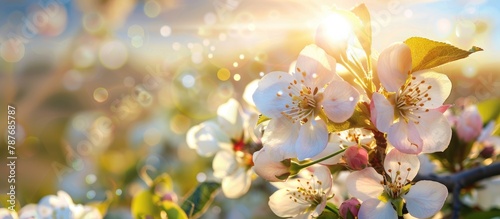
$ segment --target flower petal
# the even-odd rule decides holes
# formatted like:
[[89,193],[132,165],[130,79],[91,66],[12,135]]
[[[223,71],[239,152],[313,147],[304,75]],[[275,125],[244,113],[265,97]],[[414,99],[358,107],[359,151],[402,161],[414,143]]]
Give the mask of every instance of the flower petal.
[[333,184],[333,181],[332,176],[330,171],[326,166],[320,165],[315,165],[311,168],[313,168],[313,173],[314,177],[311,177],[310,182],[310,184],[318,184],[317,180],[318,181],[322,182],[321,183],[320,185],[323,191],[327,194],[329,194]]
[[289,167],[280,161],[275,161],[272,157],[272,155],[268,149],[265,147],[258,151],[253,154],[254,170],[256,174],[265,179],[272,182],[283,181],[277,178],[277,176],[281,176],[290,173]]
[[217,153],[213,160],[212,166],[214,170],[214,176],[218,178],[223,178],[234,173],[238,167],[238,164],[235,158],[235,154],[232,152],[226,150],[222,150],[218,152]]
[[310,204],[302,204],[298,202],[295,202],[294,199],[290,199],[290,194],[291,192],[286,189],[280,189],[274,193],[270,196],[268,204],[271,209],[277,216],[282,217],[292,217],[297,215],[306,210],[310,207]]
[[243,135],[243,111],[241,106],[237,100],[230,98],[227,102],[219,106],[217,110],[218,122],[221,128],[231,139],[236,140],[240,140]]
[[227,134],[223,132],[218,124],[213,121],[207,121],[193,127],[187,132],[186,139],[188,146],[193,149],[196,149],[199,155],[204,156],[211,156],[222,148],[232,149],[232,144]]
[[290,96],[288,94],[288,86],[295,80],[293,76],[285,72],[271,72],[262,77],[258,84],[258,86],[253,95],[253,100],[257,108],[260,112],[268,117],[272,118],[276,118],[281,116],[281,112],[286,111],[286,104],[291,104],[292,101]]
[[329,119],[333,121],[338,123],[343,122],[350,118],[354,111],[356,105],[359,99],[359,92],[353,87],[348,83],[344,81],[332,81],[325,89],[323,95],[323,99],[322,104],[325,112]]
[[305,47],[301,52],[297,60],[296,64],[296,68],[293,75],[299,81],[304,80],[303,84],[314,89],[316,87],[320,89],[324,87],[328,83],[334,79],[338,80],[342,80],[341,77],[336,74],[336,60],[332,57],[326,54],[324,50],[317,46],[312,44]]
[[247,193],[250,188],[251,184],[251,175],[252,171],[250,170],[247,171],[245,167],[239,167],[241,168],[237,168],[236,172],[235,172],[230,175],[223,178],[221,187],[224,194],[227,198],[238,198]]
[[424,112],[417,114],[421,117],[420,122],[417,126],[418,131],[423,141],[423,148],[422,153],[431,153],[443,151],[447,148],[451,140],[452,132],[451,127],[445,116],[441,113],[436,110],[431,110],[427,112]]
[[298,160],[304,160],[304,159],[313,157],[323,151],[326,146],[328,142],[328,131],[325,122],[321,120],[313,120],[301,125],[299,133],[297,140],[295,144],[295,148],[297,155]]
[[420,218],[428,218],[437,213],[443,206],[445,199],[447,198],[448,192],[447,188],[443,185],[439,183],[433,181],[421,180],[411,187],[409,192],[403,196],[406,202],[406,206],[410,214],[415,217]]
[[347,178],[346,183],[348,192],[353,196],[363,201],[374,198],[376,199],[383,193],[384,189],[380,182],[383,181],[383,177],[374,170],[371,166],[360,171],[356,171],[351,173]]
[[387,91],[394,92],[398,91],[405,82],[411,69],[412,63],[411,52],[408,46],[403,43],[396,43],[383,50],[379,57],[378,62],[377,69],[378,77],[383,86]]
[[255,107],[255,104],[252,97],[258,86],[259,81],[260,80],[256,79],[247,84],[244,91],[242,97],[243,95],[243,100],[249,105],[253,107]]
[[296,123],[292,123],[291,121],[284,117],[278,117],[280,118],[271,119],[266,129],[262,138],[262,144],[270,150],[269,153],[273,154],[272,158],[276,161],[281,161],[285,159],[290,158],[296,157],[295,146],[297,140],[297,136],[299,135],[300,124]]
[[388,132],[390,125],[393,124],[394,118],[394,107],[384,95],[379,93],[373,93],[372,100],[371,105],[370,103],[371,113],[371,119],[372,121],[379,130],[383,132]]
[[384,168],[393,181],[397,178],[395,173],[399,173],[399,176],[402,176],[401,182],[406,185],[406,179],[411,180],[415,177],[419,170],[420,166],[420,161],[417,155],[402,153],[396,149],[392,149],[386,156],[384,162]]
[[378,219],[382,218],[386,219],[397,218],[397,214],[390,202],[383,202],[377,199],[371,199],[364,201],[361,205],[360,210],[359,208],[358,218],[363,219]]
[[418,154],[422,151],[423,141],[419,136],[419,133],[414,123],[410,121],[409,123],[401,120],[395,123],[389,127],[388,134],[388,139],[391,144],[400,151],[404,153],[413,154]]
[[434,109],[442,106],[444,102],[449,96],[452,88],[452,84],[449,78],[444,74],[439,73],[427,70],[418,71],[413,73],[413,75],[416,79],[414,80],[418,83],[422,81],[426,82],[419,84],[420,90],[424,91],[428,90],[426,94],[429,94],[429,99],[423,103],[425,108]]

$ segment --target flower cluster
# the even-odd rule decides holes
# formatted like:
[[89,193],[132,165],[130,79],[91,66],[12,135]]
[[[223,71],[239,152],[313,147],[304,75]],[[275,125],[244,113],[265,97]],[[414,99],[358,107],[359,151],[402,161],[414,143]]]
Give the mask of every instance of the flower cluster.
[[[256,123],[247,123],[237,102],[233,98],[219,108],[217,121],[205,122],[192,128],[188,134],[188,144],[202,155],[210,155],[218,151],[214,159],[214,175],[222,179],[222,189],[227,197],[233,198],[241,196],[250,188],[251,168],[261,177],[271,182],[279,189],[269,198],[269,206],[274,213],[281,217],[315,218],[323,214],[334,214],[342,218],[397,218],[407,214],[419,218],[430,218],[441,210],[448,195],[448,188],[438,182],[426,180],[413,181],[420,168],[420,159],[425,159],[427,155],[445,151],[449,147],[453,135],[452,126],[456,128],[459,138],[466,142],[475,139],[486,139],[476,108],[466,108],[459,117],[450,116],[445,102],[452,90],[452,84],[447,75],[433,71],[433,67],[465,57],[473,52],[464,51],[450,45],[417,37],[393,44],[381,52],[376,60],[371,53],[371,35],[369,13],[363,4],[350,11],[334,9],[336,22],[322,22],[316,34],[316,42],[303,48],[290,72],[274,71],[267,73],[256,83],[251,102],[261,115]],[[350,33],[343,35],[332,30],[343,21],[350,27]],[[430,51],[434,47],[449,49],[455,56]],[[340,65],[351,74],[341,76],[336,72]],[[340,175],[348,175],[344,180],[343,185],[334,183]],[[257,141],[248,139],[253,130],[258,130]],[[347,200],[340,205],[335,200]]]

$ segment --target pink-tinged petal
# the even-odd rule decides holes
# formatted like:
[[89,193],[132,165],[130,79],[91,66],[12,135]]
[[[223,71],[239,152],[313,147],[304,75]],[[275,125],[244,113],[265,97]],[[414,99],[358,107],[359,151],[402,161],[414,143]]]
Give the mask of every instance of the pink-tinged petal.
[[383,94],[377,93],[373,93],[372,97],[372,101],[370,105],[371,111],[371,119],[374,124],[377,128],[379,130],[383,132],[388,132],[389,128],[393,123],[394,119],[394,107],[390,102]]
[[262,138],[262,142],[272,155],[272,158],[276,161],[281,161],[288,158],[292,158],[296,157],[295,145],[299,134],[299,130],[301,126],[299,123],[293,123],[284,117],[278,117],[280,118],[271,119],[266,129]]
[[383,181],[383,177],[374,170],[371,166],[360,171],[356,171],[351,173],[347,178],[346,183],[349,194],[363,201],[374,198],[376,199],[384,192],[384,187],[379,183]]
[[269,199],[269,206],[271,209],[277,216],[282,217],[292,217],[297,215],[307,210],[310,206],[310,204],[302,204],[294,201],[294,199],[290,199],[290,193],[294,191],[287,191],[287,189],[280,189],[271,195]]
[[409,154],[418,154],[422,151],[423,145],[423,141],[420,136],[416,126],[413,122],[406,122],[401,120],[395,123],[389,128],[388,133],[388,139],[391,144],[401,152]]
[[336,62],[334,58],[326,54],[324,50],[313,44],[305,47],[301,52],[298,58],[296,63],[296,67],[293,75],[297,81],[304,80],[303,84],[314,89],[316,87],[320,89],[324,87],[328,83],[333,80],[342,80],[341,77],[336,74]]
[[225,132],[223,132],[218,124],[212,121],[208,121],[200,124],[191,128],[187,133],[186,137],[186,141],[189,147],[197,150],[198,154],[202,156],[211,156],[223,148],[232,149],[232,144],[229,138]]
[[383,202],[377,199],[371,199],[364,201],[361,205],[360,210],[359,208],[358,218],[363,219],[392,219],[397,218],[397,214],[390,202]]
[[420,161],[417,155],[402,153],[396,149],[392,149],[386,156],[384,162],[384,166],[385,170],[392,180],[396,180],[396,172],[402,177],[401,181],[405,184],[406,183],[406,179],[411,180],[415,177],[419,170],[420,166]]
[[328,118],[334,122],[340,123],[345,121],[351,117],[354,111],[356,105],[359,99],[359,92],[353,87],[348,83],[344,81],[332,81],[325,89],[323,95],[323,100],[321,103]]
[[406,206],[410,215],[419,218],[428,218],[432,216],[438,212],[443,206],[444,202],[447,198],[448,192],[447,188],[443,185],[439,183],[432,181],[423,180],[418,182],[410,188],[409,192],[403,196],[406,202]]
[[246,168],[240,167],[232,174],[228,176],[223,178],[221,186],[224,194],[227,198],[238,198],[247,193],[250,188],[251,184],[251,175],[252,171],[250,170],[246,170]]
[[409,74],[412,66],[411,52],[408,46],[403,43],[396,43],[383,50],[379,57],[378,61],[377,70],[378,77],[383,86],[387,91],[394,92],[398,91],[405,82],[408,77],[408,72]]
[[285,175],[290,174],[289,167],[284,164],[283,162],[279,161],[275,161],[272,157],[272,155],[267,148],[263,148],[253,154],[254,170],[256,174],[265,179],[272,182],[283,181],[277,178],[277,176],[281,176]]
[[421,117],[420,122],[417,126],[420,135],[423,140],[423,148],[422,153],[431,153],[444,151],[448,146],[451,140],[452,132],[451,127],[444,115],[439,112],[435,110],[431,110],[427,112],[417,113]]
[[[414,83],[421,83],[419,86],[421,91],[427,91],[428,96],[428,100],[423,102],[424,106],[422,107],[432,109],[437,108],[442,106],[444,102],[449,96],[452,88],[452,84],[449,78],[444,74],[439,73],[428,70],[421,70],[423,71],[414,72],[413,75],[416,78]],[[424,81],[424,83],[420,82]]]
[[295,146],[296,153],[299,160],[303,160],[308,158],[312,158],[324,150],[328,142],[328,131],[325,122],[321,120],[313,120],[301,125],[298,137]]
[[234,173],[238,167],[238,163],[235,158],[236,158],[235,154],[232,152],[224,150],[220,150],[222,151],[217,152],[213,160],[212,166],[214,171],[214,176],[218,178],[223,178]]
[[[329,142],[323,151],[317,155],[312,158],[312,160],[316,160],[327,156],[337,152],[342,149],[340,146],[340,144],[335,142]],[[327,165],[333,165],[339,163],[341,158],[342,158],[343,153],[341,153],[329,159],[320,162],[320,164]]]
[[320,185],[323,191],[327,194],[329,194],[333,184],[333,181],[332,176],[330,171],[326,166],[320,165],[316,165],[312,167],[313,169],[313,173],[314,177],[311,178],[310,183],[311,184],[316,184],[317,186],[318,182],[316,181],[320,181],[321,183]]
[[452,105],[450,104],[446,104],[441,106],[437,108],[436,109],[436,110],[444,114]]
[[241,106],[237,100],[230,98],[227,102],[219,106],[217,112],[218,118],[217,116],[218,122],[221,128],[231,139],[236,140],[240,140],[243,135],[243,110]]
[[281,116],[283,111],[286,110],[286,104],[292,105],[291,104],[292,101],[289,95],[289,91],[288,87],[295,79],[291,74],[284,72],[272,72],[267,74],[259,81],[258,86],[253,95],[253,100],[257,108],[260,112],[268,117],[272,118],[276,118]]

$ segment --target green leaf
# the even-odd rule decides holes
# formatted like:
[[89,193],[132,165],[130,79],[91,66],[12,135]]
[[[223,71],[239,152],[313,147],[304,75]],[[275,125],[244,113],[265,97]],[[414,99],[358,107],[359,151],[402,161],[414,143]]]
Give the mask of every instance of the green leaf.
[[410,47],[412,59],[412,72],[424,69],[429,69],[450,62],[464,58],[475,52],[482,51],[483,49],[474,46],[468,51],[463,50],[449,44],[441,42],[433,41],[425,38],[419,37],[412,37],[403,42]]
[[163,201],[161,205],[161,208],[167,213],[168,219],[188,219],[188,217],[184,211],[175,203],[170,201]]
[[212,182],[204,182],[199,184],[196,188],[182,204],[181,207],[187,215],[191,218],[196,218],[202,215],[210,205],[218,191],[220,187],[220,183]]
[[328,118],[324,112],[325,111],[321,111],[319,115],[322,120],[324,120],[327,125],[327,128],[329,133],[342,131],[353,128],[364,128],[371,127],[371,124],[369,116],[369,112],[367,104],[364,102],[359,102],[356,106],[356,107],[352,116],[347,121],[340,123],[336,123],[328,119]]
[[319,219],[340,219],[340,216],[330,211],[324,210],[326,211],[324,211],[316,218]]
[[365,4],[360,4],[351,10],[359,19],[361,21],[361,25],[354,29],[354,31],[362,47],[368,56],[370,56],[371,52],[372,37],[371,20],[369,11],[366,6]]
[[148,216],[155,218],[160,218],[160,208],[153,202],[153,198],[154,196],[152,192],[148,190],[145,190],[140,192],[133,198],[131,206],[131,211],[134,218],[140,218]]
[[464,216],[463,215],[463,219],[475,219],[479,218],[490,219],[498,217],[500,214],[500,210],[489,210],[491,211],[479,212],[475,212],[468,214]]
[[260,114],[258,119],[257,124],[258,125],[266,121],[270,120],[270,118],[265,116],[262,114]]
[[481,116],[483,123],[488,123],[489,121],[496,120],[499,118],[500,114],[500,99],[491,99],[478,103],[477,106],[479,113]]
[[324,211],[318,216],[318,219],[339,219],[341,218],[339,214],[339,210],[337,206],[336,206],[332,203],[328,201]]

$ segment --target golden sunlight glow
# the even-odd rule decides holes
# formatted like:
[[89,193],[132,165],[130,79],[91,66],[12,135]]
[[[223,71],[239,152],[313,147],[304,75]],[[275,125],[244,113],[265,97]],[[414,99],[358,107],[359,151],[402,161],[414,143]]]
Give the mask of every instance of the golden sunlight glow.
[[352,29],[349,23],[344,17],[340,15],[335,13],[332,13],[322,20],[321,25],[323,29],[322,33],[325,35],[326,39],[327,39],[333,43],[339,43],[344,42],[349,38],[351,31],[352,33]]

